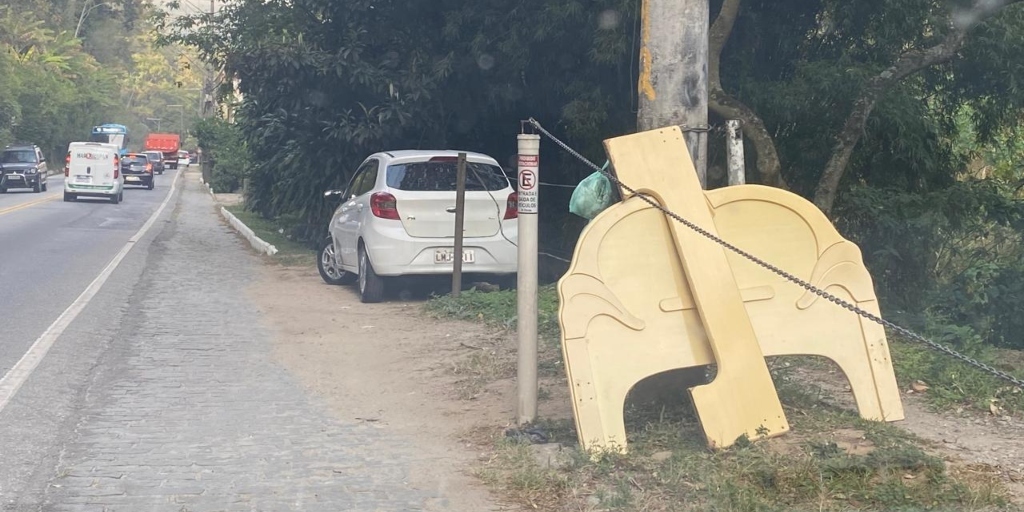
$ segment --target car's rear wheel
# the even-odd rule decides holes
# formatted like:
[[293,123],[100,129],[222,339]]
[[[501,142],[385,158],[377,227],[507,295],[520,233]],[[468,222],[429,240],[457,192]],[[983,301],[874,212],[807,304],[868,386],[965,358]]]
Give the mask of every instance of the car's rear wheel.
[[358,280],[360,296],[363,303],[376,303],[383,301],[384,289],[384,281],[382,277],[377,275],[374,270],[364,247],[360,246],[359,251],[359,267]]
[[154,188],[154,181],[152,178],[149,180],[148,187],[147,185],[148,190],[153,190]]
[[41,188],[43,192],[46,192],[47,190],[47,183],[43,183]]
[[64,202],[72,202],[76,200],[76,196],[74,194],[70,194],[66,192],[64,192],[63,198]]
[[121,201],[121,197],[120,193],[115,195],[111,196],[110,201],[113,204],[117,204]]
[[7,193],[7,188],[5,187],[0,187],[0,193]]
[[318,270],[323,280],[327,283],[333,285],[345,285],[355,283],[356,277],[353,273],[343,270],[337,262],[334,249],[333,243],[331,239],[327,239],[322,244],[319,252],[318,263]]

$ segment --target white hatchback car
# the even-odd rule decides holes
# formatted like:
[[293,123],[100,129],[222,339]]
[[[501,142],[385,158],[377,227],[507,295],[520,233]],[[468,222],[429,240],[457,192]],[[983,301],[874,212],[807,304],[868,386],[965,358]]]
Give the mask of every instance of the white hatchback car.
[[[384,277],[414,275],[451,274],[453,270],[458,150],[434,151],[405,150],[376,153],[368,157],[357,170],[344,191],[325,191],[325,197],[341,196],[344,202],[334,212],[329,227],[329,238],[322,244],[317,264],[323,279],[330,284],[347,284],[357,281],[362,302],[379,302],[384,296]],[[517,194],[499,165],[491,156],[466,151],[467,160],[464,224],[463,271],[468,274],[493,274],[514,275],[517,270]]]

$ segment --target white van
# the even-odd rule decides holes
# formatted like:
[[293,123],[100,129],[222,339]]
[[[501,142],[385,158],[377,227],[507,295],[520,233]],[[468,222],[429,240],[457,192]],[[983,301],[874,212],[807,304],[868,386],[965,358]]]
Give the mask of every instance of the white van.
[[94,197],[105,198],[116,205],[123,199],[124,177],[121,171],[119,148],[113,144],[94,142],[71,142],[69,146],[65,169],[64,202],[76,201],[78,197]]

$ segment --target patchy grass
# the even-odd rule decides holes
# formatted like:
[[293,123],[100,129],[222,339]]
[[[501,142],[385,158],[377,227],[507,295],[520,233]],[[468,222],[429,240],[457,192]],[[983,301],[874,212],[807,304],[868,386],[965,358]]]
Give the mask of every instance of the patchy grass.
[[[494,456],[477,474],[488,484],[501,491],[509,501],[540,510],[673,511],[735,511],[946,510],[950,511],[995,510],[1007,505],[1007,496],[994,469],[954,467],[927,452],[922,441],[890,424],[863,421],[850,412],[824,406],[801,384],[786,380],[784,373],[775,372],[776,381],[789,414],[793,431],[783,436],[756,443],[741,441],[728,450],[713,452],[705,448],[699,424],[688,407],[649,409],[632,408],[626,410],[629,455],[606,453],[590,458],[572,448],[563,468],[540,467],[530,446],[499,440]],[[571,421],[541,423],[554,441],[571,447],[578,446]]]
[[[427,309],[436,316],[466,320],[475,320],[510,329],[515,329],[517,321],[517,296],[515,290],[505,290],[494,292],[485,292],[473,289],[462,293],[457,300],[449,295],[437,296],[427,303]],[[541,338],[559,340],[558,306],[557,288],[553,284],[540,287],[538,291],[538,334]]]
[[[908,389],[915,380],[923,381],[929,388],[924,394],[930,406],[937,410],[973,409],[996,414],[1024,412],[1024,392],[1005,381],[950,357],[925,347],[919,343],[894,337],[889,345],[897,376],[903,389]],[[967,354],[979,361],[1015,376],[1024,380],[1024,374],[1021,370],[1022,353],[1014,350],[985,348],[966,351]]]
[[[926,452],[921,441],[892,425],[863,421],[849,412],[823,407],[811,396],[780,382],[780,392],[789,409],[793,431],[783,436],[758,443],[740,442],[727,451],[711,452],[704,447],[699,425],[688,409],[627,411],[630,454],[604,453],[592,459],[573,449],[564,468],[539,467],[530,447],[501,440],[491,461],[478,471],[483,480],[501,491],[510,501],[540,510],[693,511],[928,510],[993,510],[1008,504],[996,472],[947,466],[942,460]],[[543,424],[555,442],[576,447],[575,433],[570,421]]]
[[[472,289],[461,293],[457,300],[448,295],[436,296],[426,303],[426,311],[433,316],[482,322],[509,331],[514,331],[517,320],[516,294],[514,290],[488,292]],[[517,365],[515,347],[509,344],[508,336],[500,336],[480,345],[479,350],[460,360],[453,362],[453,373],[460,377],[455,391],[463,399],[475,398],[489,384],[498,380],[514,377]],[[539,288],[538,321],[538,373],[541,378],[564,378],[557,314],[558,305],[555,287],[551,285]]]
[[256,233],[260,238],[276,247],[279,251],[274,255],[268,257],[273,261],[286,266],[316,266],[316,252],[307,246],[291,239],[284,234],[288,232],[292,224],[286,219],[269,220],[249,211],[245,210],[242,204],[224,206],[229,211]]
[[[540,421],[552,441],[571,447],[564,467],[538,466],[533,448],[496,436],[493,458],[478,471],[479,476],[511,502],[540,510],[750,511],[871,510],[997,510],[1008,504],[1006,491],[995,468],[950,464],[931,454],[927,443],[891,424],[864,421],[848,410],[836,408],[821,399],[829,393],[795,375],[800,369],[823,370],[828,364],[808,358],[770,360],[770,367],[793,430],[780,437],[756,443],[740,442],[730,449],[713,453],[705,447],[700,426],[689,404],[663,404],[660,408],[637,406],[627,401],[626,415],[630,454],[600,454],[593,458],[580,454],[572,421]],[[932,388],[926,393],[936,405],[956,403],[987,410],[990,396],[1009,408],[1020,396],[957,361],[896,338],[891,343],[898,376],[903,384],[923,379]],[[458,299],[437,296],[426,305],[432,315],[479,321],[508,329],[515,329],[515,291],[487,293],[472,290]],[[550,379],[564,379],[557,322],[557,296],[554,286],[542,287],[539,324],[541,336],[540,371]],[[455,366],[472,375],[475,389],[515,374],[515,344],[496,342]]]

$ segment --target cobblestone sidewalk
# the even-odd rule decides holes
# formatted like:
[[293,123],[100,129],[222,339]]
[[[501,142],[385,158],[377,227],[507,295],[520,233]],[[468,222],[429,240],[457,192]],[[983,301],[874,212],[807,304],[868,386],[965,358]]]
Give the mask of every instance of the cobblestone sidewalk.
[[185,175],[173,219],[151,246],[146,270],[128,303],[129,314],[91,384],[73,438],[66,443],[55,477],[46,491],[43,510],[132,511],[386,511],[447,510],[445,501],[436,490],[414,488],[408,481],[407,446],[367,423],[342,423],[332,418],[324,405],[311,399],[286,371],[271,361],[269,333],[260,327],[258,311],[242,295],[256,259],[220,220],[194,172]]

